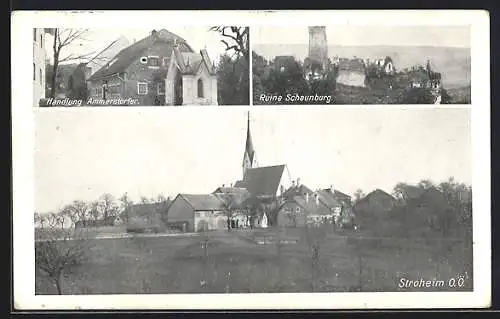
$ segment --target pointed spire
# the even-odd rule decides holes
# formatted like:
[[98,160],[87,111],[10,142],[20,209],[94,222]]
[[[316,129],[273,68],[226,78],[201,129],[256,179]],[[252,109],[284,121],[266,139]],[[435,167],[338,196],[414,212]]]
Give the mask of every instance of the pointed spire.
[[247,112],[247,135],[246,139],[244,156],[243,161],[243,171],[244,175],[247,168],[252,168],[254,163],[255,153],[251,136],[250,127],[250,114],[251,113]]

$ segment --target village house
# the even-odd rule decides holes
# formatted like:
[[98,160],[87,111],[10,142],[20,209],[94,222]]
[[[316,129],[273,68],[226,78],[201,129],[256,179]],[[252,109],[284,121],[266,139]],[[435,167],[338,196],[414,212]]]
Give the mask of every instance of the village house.
[[384,216],[388,214],[392,210],[396,203],[396,199],[388,193],[380,189],[376,189],[368,194],[364,197],[357,201],[354,206],[354,211],[358,214],[368,214],[376,216]]
[[228,218],[224,203],[219,197],[213,194],[178,194],[174,199],[168,209],[168,227],[173,228],[178,228],[185,232],[194,232],[228,228],[227,227],[227,222]]
[[34,106],[39,106],[40,100],[45,98],[46,82],[45,68],[46,60],[45,34],[52,32],[51,29],[35,28],[33,30],[33,69],[32,73],[33,83],[33,100]]
[[[292,187],[283,192],[282,197],[282,204],[278,213],[278,226],[290,227],[308,225],[316,225],[322,222],[327,222],[342,226],[343,225],[351,224],[354,216],[352,209],[351,200],[350,196],[336,190],[331,186],[326,189],[321,189],[313,191],[305,185],[300,183],[300,178],[292,182]],[[294,221],[297,216],[297,223]],[[305,224],[301,224],[303,220]]]
[[317,194],[310,196],[307,192],[305,196],[294,196],[286,200],[279,209],[277,217],[277,225],[280,227],[304,227],[308,225],[317,225],[328,222],[333,223],[334,215],[332,211],[320,201]]
[[184,39],[162,28],[160,31],[153,30],[149,36],[134,43],[121,51],[110,61],[89,78],[89,96],[94,99],[102,100],[111,99],[132,99],[137,100],[139,105],[190,105],[209,104],[216,105],[217,97],[217,84],[214,67],[205,49],[196,53]]
[[66,92],[66,97],[73,99],[80,99],[85,100],[89,97],[88,81],[92,75],[100,69],[103,65],[107,65],[119,52],[130,45],[129,42],[123,35],[108,45],[87,62],[83,62],[77,65],[67,79]]

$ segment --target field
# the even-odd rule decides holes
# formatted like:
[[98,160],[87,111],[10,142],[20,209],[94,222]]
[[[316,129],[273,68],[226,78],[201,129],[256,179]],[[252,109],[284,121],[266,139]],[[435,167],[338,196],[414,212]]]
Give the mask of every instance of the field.
[[[244,230],[228,232],[220,231],[192,236],[117,238],[109,239],[89,239],[89,257],[75,273],[64,276],[62,287],[63,294],[208,293],[291,292],[391,291],[472,290],[472,250],[457,239],[425,239],[375,238],[360,234],[342,234],[313,230],[297,229],[279,230],[270,229],[250,231]],[[447,285],[433,288],[399,288],[401,279],[416,280],[443,280]],[[57,294],[56,289],[52,282],[36,268],[36,294]],[[448,287],[449,279],[465,275],[464,287]]]

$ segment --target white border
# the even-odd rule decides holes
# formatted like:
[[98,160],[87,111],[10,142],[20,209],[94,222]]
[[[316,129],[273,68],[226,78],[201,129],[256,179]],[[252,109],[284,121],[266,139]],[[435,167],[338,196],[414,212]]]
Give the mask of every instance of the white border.
[[[406,11],[324,11],[174,11],[121,11],[67,12],[47,11],[39,12],[21,11],[12,13],[12,90],[13,212],[14,305],[18,309],[220,309],[329,309],[398,308],[479,308],[489,306],[491,296],[490,197],[490,135],[489,16],[487,11],[448,10]],[[75,27],[112,28],[130,27],[129,21],[134,21],[134,27],[146,27],[166,22],[183,26],[198,25],[216,25],[220,24],[249,26],[251,36],[252,29],[261,26],[308,25],[311,20],[316,24],[332,25],[339,24],[416,25],[471,25],[471,60],[472,106],[445,106],[450,107],[471,108],[471,117],[473,169],[474,292],[434,292],[340,293],[290,294],[224,294],[211,294],[198,298],[194,294],[148,295],[93,295],[71,296],[35,296],[33,228],[34,196],[33,191],[34,169],[34,112],[58,111],[33,107],[32,90],[31,67],[29,62],[32,58],[32,29],[36,27]],[[102,111],[101,108],[80,108],[74,112]],[[384,105],[371,106],[343,106],[348,107],[389,107]],[[122,112],[124,108],[116,108],[112,111]],[[414,106],[418,108],[426,108],[431,106]]]

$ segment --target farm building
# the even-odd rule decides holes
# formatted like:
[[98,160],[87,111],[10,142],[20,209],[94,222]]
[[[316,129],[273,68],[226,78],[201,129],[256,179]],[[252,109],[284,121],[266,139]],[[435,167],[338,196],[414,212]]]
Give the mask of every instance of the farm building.
[[227,228],[227,216],[225,213],[225,208],[224,203],[220,198],[213,194],[178,194],[172,202],[168,210],[168,226],[178,228],[184,231],[191,232],[207,230],[222,229]]

